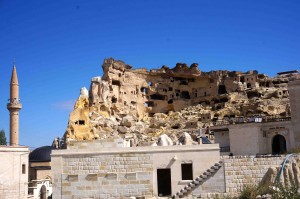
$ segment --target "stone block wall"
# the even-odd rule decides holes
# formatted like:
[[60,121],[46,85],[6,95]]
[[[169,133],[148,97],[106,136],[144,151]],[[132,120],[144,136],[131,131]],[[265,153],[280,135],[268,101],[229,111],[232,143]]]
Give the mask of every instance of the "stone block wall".
[[82,150],[90,148],[96,149],[94,150],[110,147],[110,148],[115,147],[124,147],[124,140],[120,138],[106,138],[108,139],[98,140],[87,140],[79,141],[73,140],[69,141],[68,145],[67,146],[68,149],[77,149]]
[[149,198],[158,195],[158,186],[157,169],[170,169],[171,179],[171,195],[175,193],[182,188],[181,164],[186,163],[193,163],[193,176],[198,176],[220,160],[219,151],[219,145],[214,144],[202,145],[169,146],[161,147],[103,147],[104,142],[98,141],[79,142],[75,143],[66,150],[56,150],[52,151],[51,160],[51,167],[53,186],[53,198],[62,198],[66,199],[73,198],[128,198],[131,196],[142,196]]
[[0,199],[13,199],[18,198],[23,199],[27,198],[27,194],[28,190],[27,191],[27,186],[23,185],[25,184],[23,183],[19,185],[18,183],[1,183],[0,186]]
[[26,147],[22,147],[16,146],[18,147],[6,146],[0,146],[0,163],[1,161],[0,168],[0,199],[23,199],[27,198],[28,192],[28,161],[29,149]]
[[257,158],[254,156],[242,156],[240,157],[234,157],[230,158],[228,157],[224,157],[225,174],[226,192],[229,193],[240,192],[245,185],[249,185],[258,184],[263,178],[267,172],[270,167],[277,167],[281,165],[283,161],[285,156],[273,157],[267,157]]
[[81,155],[74,157],[70,156],[68,157],[64,157],[64,162],[63,173],[60,177],[58,173],[55,178],[56,180],[54,189],[56,193],[56,196],[60,195],[64,198],[80,198],[84,197],[97,198],[116,198],[134,196],[141,194],[145,196],[152,196],[152,183],[153,178],[152,157],[146,154],[113,154],[111,155],[101,155],[89,156]]

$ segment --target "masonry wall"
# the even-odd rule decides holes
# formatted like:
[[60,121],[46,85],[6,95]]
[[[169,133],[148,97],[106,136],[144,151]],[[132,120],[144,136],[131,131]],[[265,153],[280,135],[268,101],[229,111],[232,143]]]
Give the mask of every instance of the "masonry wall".
[[[23,199],[27,198],[28,188],[28,159],[29,151],[27,147],[17,147],[1,146],[0,149],[0,199],[17,199],[15,198]],[[22,164],[25,168],[24,173],[22,171]]]
[[152,157],[145,154],[126,154],[122,155],[98,155],[86,157],[86,155],[79,155],[76,157],[69,157],[65,158],[64,163],[63,173],[61,177],[62,187],[60,190],[62,195],[66,198],[70,196],[80,198],[84,197],[103,198],[118,198],[122,196],[128,197],[134,195],[140,195],[151,196],[153,191],[152,186],[152,178],[153,180],[152,171]]
[[273,157],[256,158],[255,156],[251,157],[252,156],[245,156],[243,157],[237,157],[229,158],[227,157],[224,159],[225,173],[226,192],[231,193],[240,192],[245,185],[249,185],[258,184],[263,178],[267,172],[270,167],[279,167],[283,161],[285,156]]
[[52,164],[53,198],[81,198],[85,197],[98,198],[118,198],[134,196],[144,196],[148,197],[157,196],[157,169],[166,168],[170,168],[171,174],[172,194],[176,193],[181,187],[188,183],[181,180],[181,164],[187,162],[193,164],[193,176],[199,175],[220,160],[219,151],[219,146],[215,144],[205,145],[169,146],[165,147],[132,147],[128,148],[116,147],[112,148],[106,147],[88,147],[91,146],[96,146],[96,141],[92,141],[90,145],[89,142],[81,142],[84,146],[80,147],[80,142],[73,143],[73,147],[63,150],[58,150],[52,151]]

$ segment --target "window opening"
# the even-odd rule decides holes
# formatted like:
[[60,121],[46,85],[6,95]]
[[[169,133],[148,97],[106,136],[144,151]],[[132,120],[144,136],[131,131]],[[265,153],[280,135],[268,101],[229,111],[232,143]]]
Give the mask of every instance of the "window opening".
[[26,174],[26,165],[24,164],[22,164],[22,174]]
[[193,180],[193,172],[192,163],[185,163],[181,164],[181,170],[182,176],[182,180]]

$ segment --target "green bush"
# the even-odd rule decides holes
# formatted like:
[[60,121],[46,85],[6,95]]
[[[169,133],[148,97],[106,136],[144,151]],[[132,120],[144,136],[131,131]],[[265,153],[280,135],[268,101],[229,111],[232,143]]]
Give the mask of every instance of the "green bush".
[[224,198],[219,196],[215,196],[214,199],[257,199],[255,198],[259,195],[271,194],[272,199],[300,199],[300,193],[299,195],[297,186],[293,185],[292,186],[287,188],[280,184],[265,185],[259,184],[261,185],[249,185],[245,186],[238,197],[228,197],[228,196]]
[[288,188],[286,188],[281,184],[277,184],[277,185],[272,187],[271,191],[272,199],[300,199],[300,194],[298,192],[298,188],[294,185]]

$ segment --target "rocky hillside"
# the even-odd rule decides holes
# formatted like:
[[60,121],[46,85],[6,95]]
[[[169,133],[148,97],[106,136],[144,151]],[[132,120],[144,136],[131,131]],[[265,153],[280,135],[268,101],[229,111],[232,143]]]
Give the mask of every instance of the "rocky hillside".
[[166,66],[148,71],[144,69],[135,69],[126,63],[109,58],[104,60],[103,67],[103,76],[92,78],[89,90],[82,88],[78,99],[70,116],[65,136],[66,141],[70,139],[80,140],[101,139],[116,136],[124,137],[130,146],[160,144],[159,136],[165,134],[169,136],[171,144],[185,144],[186,140],[193,144],[199,134],[199,130],[208,135],[210,126],[226,123],[245,122],[251,122],[259,118],[260,121],[269,119],[290,117],[288,83],[291,79],[299,77],[297,71],[293,71],[282,73],[275,77],[271,78],[264,74],[260,74],[256,71],[243,72],[220,70],[222,71],[201,72],[196,63],[189,66],[178,62],[173,69]]

